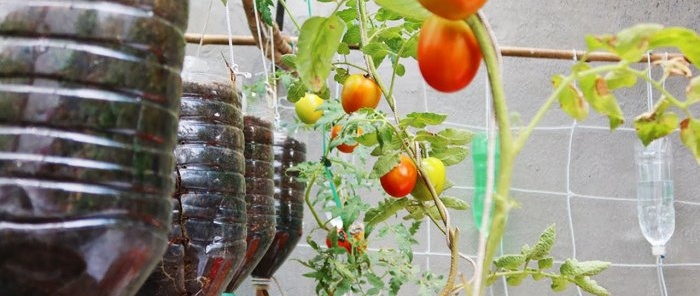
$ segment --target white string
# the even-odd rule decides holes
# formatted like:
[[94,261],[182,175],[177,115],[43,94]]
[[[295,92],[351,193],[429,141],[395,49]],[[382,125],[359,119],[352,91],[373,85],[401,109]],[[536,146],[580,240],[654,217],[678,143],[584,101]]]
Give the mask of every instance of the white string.
[[198,47],[197,46],[196,57],[199,58],[200,56],[201,49],[203,46],[204,40],[204,36],[206,32],[210,18],[211,14],[211,10],[213,2],[213,0],[210,0],[209,2],[207,15],[205,19],[204,25],[202,31],[200,35],[200,41]]
[[229,38],[228,39],[228,45],[231,63],[231,70],[236,74],[238,70],[238,66],[235,61],[234,53],[233,49],[232,36],[231,24],[230,13],[230,5],[231,1],[227,1],[226,4],[226,9],[227,33]]
[[657,271],[659,283],[659,286],[661,291],[661,295],[664,296],[668,296],[667,285],[666,287],[665,279],[663,271],[663,256],[657,256]]
[[[572,203],[573,193],[571,190],[571,166],[573,150],[573,143],[574,135],[576,128],[577,124],[577,120],[574,120],[572,124],[569,139],[567,160],[566,169],[566,189],[567,211],[567,216],[569,224],[569,229],[571,234],[572,254],[572,258],[576,258],[577,253],[576,248],[576,244],[572,210]],[[573,49],[573,62],[575,65],[578,61],[577,53],[576,49]],[[577,286],[577,291],[580,296],[582,296],[582,290]]]

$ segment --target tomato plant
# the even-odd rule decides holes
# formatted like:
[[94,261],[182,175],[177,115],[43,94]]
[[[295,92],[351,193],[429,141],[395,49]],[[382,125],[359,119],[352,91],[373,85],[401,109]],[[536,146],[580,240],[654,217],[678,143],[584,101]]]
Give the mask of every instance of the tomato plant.
[[[421,162],[421,167],[428,177],[435,190],[436,194],[439,196],[442,192],[446,183],[446,169],[444,164],[440,159],[433,157],[423,158]],[[424,201],[428,201],[432,200],[432,196],[425,182],[419,177],[418,180],[414,188],[411,193],[415,198]]]
[[481,51],[472,31],[464,21],[451,21],[435,16],[431,16],[423,23],[418,41],[418,52],[417,50],[419,68],[424,79],[430,86],[439,91],[446,92],[455,92],[465,87],[472,81],[478,70],[482,59]]
[[422,5],[431,12],[443,18],[451,20],[463,20],[475,13],[485,4],[486,0],[418,0]]
[[344,83],[341,95],[341,101],[344,111],[349,114],[362,108],[376,108],[378,105],[381,98],[381,91],[373,79],[372,79],[360,74],[355,74],[348,76]]
[[[345,249],[348,253],[352,253],[352,246],[350,240],[347,235],[345,231],[341,228],[337,228],[336,232],[335,241],[335,242],[337,246]],[[329,234],[326,238],[326,246],[331,249],[334,245],[333,238],[331,234]]]
[[393,197],[399,198],[404,197],[410,193],[415,186],[417,178],[417,170],[413,161],[407,155],[402,155],[401,158],[400,163],[380,178],[381,185],[386,193]]
[[[352,153],[354,150],[358,145],[358,143],[350,144],[342,143],[336,146],[336,148],[340,151],[344,153]],[[332,129],[331,134],[331,139],[335,139],[340,133],[342,131],[343,127],[339,125],[335,125]],[[361,127],[357,127],[357,134],[358,136],[362,135],[363,131]]]
[[324,100],[314,94],[308,93],[300,99],[295,103],[295,111],[297,115],[301,122],[308,124],[313,124],[317,122],[323,115],[323,111],[317,109],[323,104]]

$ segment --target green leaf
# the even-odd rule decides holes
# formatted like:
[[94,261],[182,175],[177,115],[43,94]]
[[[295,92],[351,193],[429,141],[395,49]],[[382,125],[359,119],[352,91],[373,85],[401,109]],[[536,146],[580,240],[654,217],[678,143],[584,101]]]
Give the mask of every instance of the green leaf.
[[579,276],[592,276],[597,274],[608,268],[611,264],[609,262],[597,261],[589,261],[579,262],[574,259],[567,259],[564,263],[560,268],[560,273],[563,275],[578,277]]
[[544,258],[549,255],[550,251],[553,246],[556,239],[556,226],[557,225],[553,224],[543,231],[543,232],[540,236],[538,241],[527,254],[528,259],[539,260]]
[[697,77],[692,78],[689,83],[686,89],[686,101],[690,104],[700,101],[700,76],[695,76]]
[[506,277],[506,281],[509,286],[517,286],[521,284],[526,277],[527,279],[528,274],[523,272],[523,273],[516,274],[510,275]]
[[350,50],[349,45],[345,42],[341,42],[338,47],[337,53],[342,55],[346,55],[350,54]]
[[424,8],[417,0],[374,0],[378,5],[398,15],[407,19],[421,21],[426,19],[432,14]]
[[330,99],[330,89],[327,85],[323,85],[323,86],[319,91],[313,92],[317,95],[324,100],[327,101]]
[[519,254],[510,254],[508,255],[504,255],[494,260],[494,265],[495,263],[496,268],[510,270],[518,269],[519,267],[525,263],[526,259],[525,255]]
[[338,17],[333,15],[327,18],[321,17],[312,17],[306,20],[302,26],[298,42],[297,69],[302,80],[310,90],[316,92],[322,89],[330,72],[332,59],[336,52],[346,29],[346,24]]
[[624,121],[624,117],[621,109],[614,95],[610,91],[605,79],[598,75],[587,75],[578,79],[580,87],[587,102],[598,112],[609,117],[610,127],[613,130],[620,126]]
[[465,145],[471,142],[473,133],[467,130],[450,128],[439,131],[437,135],[442,138],[447,140],[448,145]]
[[336,13],[337,16],[347,23],[349,23],[354,20],[358,18],[357,13],[357,9],[353,8],[346,8],[348,9],[341,10]]
[[341,68],[336,68],[336,73],[334,77],[334,80],[340,84],[343,84],[348,77],[349,77],[349,73],[347,69]]
[[556,278],[552,278],[552,280],[551,289],[555,292],[561,292],[565,291],[567,287],[568,281],[566,278],[562,277],[554,277]]
[[307,93],[307,89],[305,85],[299,80],[294,80],[291,84],[288,90],[287,95],[287,100],[292,103],[295,103],[300,99]]
[[344,36],[343,41],[344,42],[348,44],[359,44],[361,41],[361,36],[360,29],[359,25],[355,24],[350,26],[349,26],[348,30]]
[[635,85],[637,81],[637,76],[632,73],[625,71],[613,71],[606,74],[605,78],[607,85],[610,90],[614,90],[622,88],[629,88]]
[[376,274],[370,273],[369,272],[366,276],[369,283],[374,287],[378,289],[382,289],[384,287],[384,283],[381,278],[379,278]]
[[689,149],[694,156],[699,165],[700,163],[700,120],[689,118],[682,121],[680,125],[680,134],[681,140],[685,146]]
[[464,160],[468,154],[468,149],[464,146],[450,146],[445,148],[441,147],[435,148],[431,151],[431,156],[439,159],[443,162],[445,166],[449,166],[458,164]]
[[545,276],[543,274],[539,273],[533,273],[532,276],[533,280],[538,281],[544,278]]
[[257,9],[261,17],[261,20],[266,24],[271,26],[273,24],[272,21],[271,10],[274,6],[274,2],[271,0],[255,0]]
[[400,77],[403,77],[405,74],[405,67],[404,65],[399,63],[400,64],[397,64],[393,67],[396,67],[396,75]]
[[443,196],[439,199],[444,203],[445,207],[457,210],[465,210],[469,209],[469,204],[461,199],[454,197],[447,196]]
[[356,137],[355,140],[362,145],[370,147],[378,144],[378,136],[376,132],[372,132],[374,133],[365,133],[360,136]]
[[376,15],[375,16],[376,20],[381,22],[393,20],[397,20],[401,19],[401,16],[393,12],[386,9],[380,7],[377,11]]
[[[568,114],[572,117],[580,121],[586,119],[588,115],[589,109],[588,105],[580,93],[573,84],[570,84],[565,87],[565,89],[559,94],[558,99],[562,109]],[[563,82],[564,77],[560,75],[552,77],[552,82],[555,89],[559,87]]]
[[281,56],[281,62],[285,65],[291,68],[296,68],[296,62],[297,56],[294,54],[286,54]]
[[649,50],[650,39],[664,27],[657,24],[639,24],[621,31],[617,35],[611,42],[613,47],[615,48],[615,52],[619,55],[621,59],[632,62],[635,62],[641,59],[644,54]]
[[655,32],[649,40],[649,45],[650,49],[655,49],[667,47],[677,47],[689,61],[695,65],[700,65],[700,36],[694,31],[690,29],[681,27],[668,27]]
[[372,42],[362,47],[361,50],[363,53],[370,56],[375,64],[379,66],[386,56],[394,53],[386,44],[378,42]]
[[553,261],[554,261],[552,257],[544,257],[546,258],[539,259],[538,262],[538,268],[541,270],[548,269],[552,267],[553,265]]
[[397,150],[394,152],[390,153],[380,156],[375,163],[373,170],[370,176],[374,178],[380,177],[392,170],[395,166],[399,164],[400,160],[400,156]]
[[604,288],[602,286],[598,285],[596,281],[587,276],[582,276],[580,277],[575,277],[574,281],[581,289],[589,293],[599,296],[607,296],[611,294]]
[[415,112],[409,114],[403,119],[399,122],[400,127],[404,128],[409,126],[417,128],[424,128],[429,125],[438,125],[443,123],[447,119],[447,115],[427,112]]
[[[636,118],[634,124],[638,136],[645,146],[652,142],[652,141],[665,136],[673,132],[673,131],[679,124],[679,119],[677,115],[672,112],[658,112],[658,109],[655,111],[644,113]],[[656,106],[661,106],[662,102],[662,101]]]

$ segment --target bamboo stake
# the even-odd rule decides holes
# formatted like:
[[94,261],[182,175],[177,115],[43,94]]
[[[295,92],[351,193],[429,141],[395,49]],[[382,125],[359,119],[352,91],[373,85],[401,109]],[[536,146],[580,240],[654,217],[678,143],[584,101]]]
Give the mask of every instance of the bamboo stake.
[[[500,48],[503,56],[512,57],[518,57],[544,59],[574,60],[574,50],[566,50],[542,48],[514,47],[502,46]],[[600,52],[591,52],[586,61],[593,62],[616,62],[620,60],[615,54]],[[208,45],[228,45],[228,37],[225,35],[204,35],[202,39],[203,44]],[[232,36],[233,44],[241,46],[256,46],[257,44],[255,40],[252,36]],[[188,33],[185,36],[187,43],[194,43],[199,44],[201,35]],[[655,53],[651,55],[651,62],[662,60],[667,57],[665,53]],[[586,51],[578,50],[575,52],[577,60],[581,60]],[[289,37],[285,36],[287,43],[297,43],[298,37]],[[678,53],[668,53],[667,59],[682,57],[684,56]],[[350,49],[358,49],[358,45],[350,45]],[[638,62],[647,62],[646,56]]]

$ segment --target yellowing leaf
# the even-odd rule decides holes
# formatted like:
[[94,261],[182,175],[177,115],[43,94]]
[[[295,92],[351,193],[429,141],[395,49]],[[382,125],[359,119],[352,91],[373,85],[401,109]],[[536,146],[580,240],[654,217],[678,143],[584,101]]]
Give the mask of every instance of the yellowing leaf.
[[[588,115],[589,109],[588,103],[584,99],[582,95],[576,88],[573,84],[569,84],[564,86],[564,90],[559,93],[558,100],[561,106],[562,110],[574,118],[581,121],[586,119]],[[559,88],[563,82],[564,78],[559,75],[552,77],[552,82],[555,89]]]
[[301,29],[298,42],[298,51],[296,61],[297,69],[302,80],[311,91],[315,92],[321,91],[326,84],[326,79],[329,75],[331,68],[332,59],[336,52],[346,29],[346,24],[337,16],[333,15],[327,18],[323,17],[312,17],[305,21]]
[[636,118],[634,123],[637,134],[645,146],[657,139],[665,136],[673,132],[674,129],[678,126],[679,122],[678,116],[671,112],[662,113],[660,112],[649,112],[641,115]]
[[694,156],[699,165],[700,163],[700,122],[696,119],[689,118],[684,120],[680,123],[680,136],[683,143],[691,152]]

